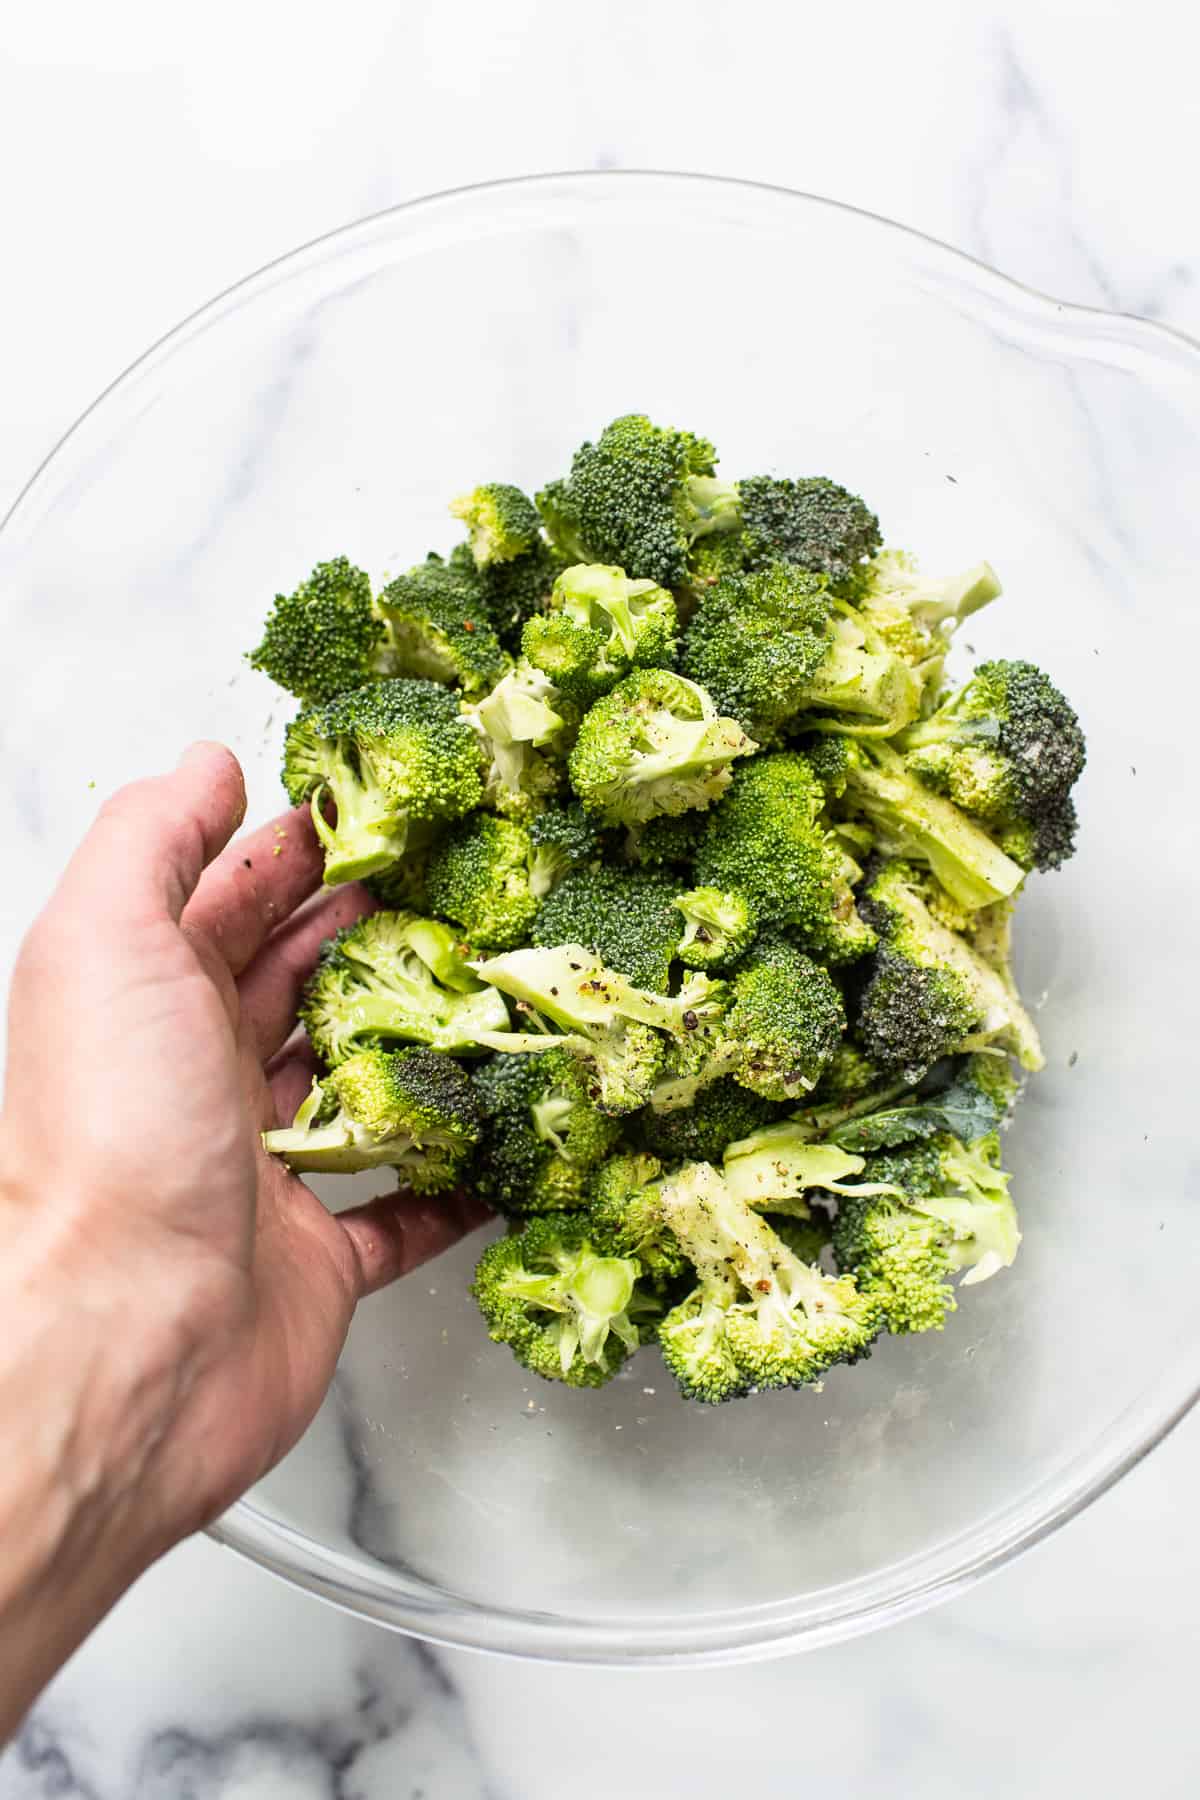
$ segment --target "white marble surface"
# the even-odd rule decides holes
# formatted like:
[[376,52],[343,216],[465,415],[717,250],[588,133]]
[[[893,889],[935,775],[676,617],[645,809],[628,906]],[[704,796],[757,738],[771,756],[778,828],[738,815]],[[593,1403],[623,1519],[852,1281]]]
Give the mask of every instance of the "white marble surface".
[[[119,0],[108,6],[9,7],[0,52],[0,165],[5,168],[6,279],[0,286],[0,505],[95,391],[176,318],[252,266],[333,225],[420,192],[500,174],[568,166],[677,166],[749,175],[830,194],[925,228],[1062,297],[1151,315],[1200,333],[1200,233],[1193,193],[1200,132],[1192,82],[1200,29],[1174,5],[1014,0],[995,8],[928,0],[811,11],[764,4],[565,5],[555,0],[445,6],[211,4],[199,12]],[[1142,1793],[1163,1800],[1200,1790],[1200,1760],[1192,1697],[1200,1555],[1191,1521],[1200,1493],[1200,1423],[1193,1419],[1113,1492],[1051,1543],[952,1605],[873,1639],[752,1668],[629,1674],[520,1665],[428,1649],[343,1618],[202,1541],[184,1546],[148,1576],[57,1681],[0,1767],[0,1800],[123,1799],[539,1800],[554,1793],[721,1796],[749,1779],[763,1800],[814,1788],[858,1798]]]

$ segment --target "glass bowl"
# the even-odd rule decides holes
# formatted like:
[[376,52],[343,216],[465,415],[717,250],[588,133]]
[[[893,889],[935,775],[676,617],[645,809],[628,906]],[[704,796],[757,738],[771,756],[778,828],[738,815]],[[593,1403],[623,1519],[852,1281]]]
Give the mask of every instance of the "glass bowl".
[[833,1372],[820,1392],[769,1395],[711,1411],[681,1401],[652,1351],[599,1394],[538,1383],[488,1340],[466,1289],[477,1240],[362,1307],[325,1408],[296,1452],[215,1528],[218,1539],[355,1613],[447,1643],[578,1661],[718,1660],[826,1642],[902,1617],[956,1591],[1068,1519],[1142,1456],[1194,1401],[1200,1372],[1193,1272],[1200,1254],[1200,1170],[1192,1127],[1197,781],[1177,742],[1193,720],[1200,554],[1200,351],[1158,326],[1055,304],[906,229],[814,198],[727,180],[602,172],[514,181],[439,196],[364,221],[276,262],[214,301],[150,351],[86,414],[20,497],[0,537],[11,669],[4,725],[9,765],[3,922],[9,947],[106,788],[171,762],[192,736],[225,738],[246,765],[253,817],[278,810],[277,747],[288,705],[241,661],[271,596],[338,552],[381,575],[455,540],[446,498],[481,479],[538,485],[611,416],[631,409],[711,435],[728,471],[827,472],[870,497],[888,534],[937,572],[990,557],[1006,582],[1006,600],[971,622],[968,649],[1043,662],[1080,706],[1090,738],[1080,853],[1063,873],[1033,880],[1019,920],[1021,985],[1039,1005],[1048,1058],[1007,1141],[1026,1241],[1011,1273],[965,1293],[945,1335],[881,1342],[868,1364]]

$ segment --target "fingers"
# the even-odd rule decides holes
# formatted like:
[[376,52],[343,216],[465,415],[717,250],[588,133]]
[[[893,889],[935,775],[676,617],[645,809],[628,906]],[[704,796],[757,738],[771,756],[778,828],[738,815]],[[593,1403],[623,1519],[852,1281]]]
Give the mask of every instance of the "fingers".
[[243,972],[275,929],[319,886],[324,858],[307,806],[289,811],[243,839],[231,844],[205,871],[184,913],[184,928],[204,935],[218,950],[235,977]]
[[322,943],[339,929],[374,909],[370,895],[359,884],[349,884],[322,894],[293,915],[274,932],[242,976],[239,986],[241,1024],[244,1039],[252,1045],[263,1062],[267,1061],[281,1048],[295,1025],[298,1004]]
[[218,855],[244,817],[246,801],[242,772],[232,752],[217,743],[193,744],[172,773],[139,781],[120,790],[107,801],[68,866],[52,906],[86,912],[92,936],[127,935],[129,925],[167,917],[178,921],[206,866]]
[[360,1282],[357,1299],[375,1292],[449,1248],[493,1216],[486,1204],[464,1189],[425,1197],[402,1191],[338,1214],[337,1221],[351,1241],[357,1260]]

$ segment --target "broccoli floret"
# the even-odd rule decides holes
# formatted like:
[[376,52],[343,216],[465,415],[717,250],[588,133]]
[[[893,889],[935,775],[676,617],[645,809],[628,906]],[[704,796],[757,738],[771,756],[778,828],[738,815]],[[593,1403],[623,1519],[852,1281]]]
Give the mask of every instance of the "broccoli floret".
[[679,917],[674,905],[675,887],[670,880],[653,872],[601,866],[570,871],[541,906],[531,933],[533,943],[544,948],[571,942],[581,944],[636,985],[665,993],[680,934]]
[[246,657],[250,664],[308,705],[319,705],[375,676],[391,673],[385,640],[385,627],[374,610],[369,577],[343,557],[316,566],[310,577],[289,595],[278,594],[264,626],[261,644]]
[[548,807],[530,820],[531,858],[529,868],[529,889],[537,901],[545,900],[566,875],[591,863],[599,854],[599,835],[593,822],[578,801],[563,807]]
[[799,713],[837,713],[846,729],[893,732],[917,717],[921,688],[909,667],[871,634],[857,613],[831,596],[825,577],[778,563],[759,571],[723,579],[702,593],[684,635],[681,663],[684,672],[709,689],[718,705],[738,718],[759,742],[775,742]]
[[479,1069],[475,1087],[489,1126],[486,1150],[478,1161],[474,1186],[492,1206],[508,1215],[570,1210],[583,1205],[590,1174],[612,1149],[620,1130],[617,1121],[598,1112],[588,1097],[584,1075],[578,1062],[565,1052],[552,1050],[533,1056],[498,1055]]
[[723,1156],[724,1176],[735,1196],[758,1210],[788,1213],[797,1202],[801,1218],[808,1215],[807,1196],[814,1190],[845,1196],[881,1192],[880,1184],[858,1182],[866,1166],[864,1157],[834,1145],[810,1142],[802,1125],[789,1119],[767,1125],[742,1139],[729,1142]]
[[1012,1051],[1027,1069],[1040,1069],[1044,1061],[1033,1022],[1022,1007],[1011,980],[1006,980],[963,938],[940,923],[926,906],[920,871],[908,863],[885,862],[873,873],[860,902],[863,913],[877,932],[880,950],[857,1007],[856,1030],[867,1053],[883,1070],[898,1071],[913,1081],[936,1059],[957,1050],[991,1044]]
[[[473,965],[480,978],[516,1000],[519,1011],[534,1014],[541,1028],[522,1033],[496,1032],[481,1039],[492,1049],[524,1054],[556,1046],[580,1058],[588,1074],[588,1094],[601,1111],[617,1115],[645,1105],[660,1069],[667,1039],[685,1039],[721,1014],[726,996],[723,985],[694,975],[674,997],[639,988],[578,943],[520,950]],[[547,1039],[548,1021],[563,1035]]]
[[622,853],[626,861],[647,868],[677,868],[692,863],[705,827],[704,814],[690,812],[675,816],[659,815],[627,830],[622,847]]
[[841,997],[826,969],[780,937],[768,935],[758,940],[733,975],[733,1003],[723,1021],[722,1032],[741,1051],[741,1060],[734,1072],[736,1082],[770,1100],[796,1099],[811,1091],[847,1026]]
[[994,570],[984,561],[953,577],[933,579],[920,575],[915,559],[903,551],[883,550],[868,563],[854,582],[854,602],[860,613],[890,649],[916,670],[926,694],[936,689],[953,635],[963,620],[1000,596],[1002,589]]
[[636,825],[659,814],[675,815],[708,807],[729,787],[731,761],[751,754],[756,747],[734,719],[721,717],[707,693],[698,685],[665,669],[637,670],[592,707],[583,719],[568,765],[571,783],[586,808],[608,824]]
[[672,903],[683,916],[684,928],[676,950],[677,958],[688,967],[721,970],[737,961],[753,940],[757,928],[754,910],[744,895],[726,892],[714,887],[698,887],[676,896]]
[[864,818],[872,828],[877,847],[882,853],[927,863],[939,883],[959,906],[970,912],[1017,892],[1026,871],[1003,851],[985,831],[953,803],[918,780],[892,746],[878,741],[831,736],[820,746],[806,744],[804,749],[828,794],[832,810]]
[[825,793],[804,757],[784,752],[757,757],[740,769],[729,793],[710,816],[694,864],[699,883],[744,896],[760,923],[786,927],[810,953],[833,965],[849,962],[873,948],[876,937],[856,912],[845,856],[819,823]]
[[[377,873],[404,855],[412,820],[455,819],[478,805],[483,791],[476,740],[460,716],[454,697],[433,682],[397,679],[371,683],[338,696],[321,707],[303,712],[287,729],[282,780],[293,805],[309,800],[314,824],[325,850],[325,882],[332,885]],[[337,817],[331,824],[324,809],[331,800]]]
[[531,619],[524,628],[522,648],[525,659],[543,671],[567,699],[585,708],[637,667],[671,666],[676,650],[676,609],[672,594],[650,581],[628,579],[621,569],[598,564],[575,564],[558,575],[545,614]]
[[691,544],[708,533],[737,527],[736,490],[714,478],[715,454],[712,445],[688,432],[656,427],[644,415],[630,414],[611,422],[595,443],[585,442],[575,454],[567,480],[552,482],[537,495],[537,503],[550,537],[563,554],[574,560],[617,564],[633,578],[650,580],[665,588],[684,582]]
[[316,1081],[290,1127],[263,1133],[263,1146],[298,1172],[351,1173],[386,1166],[400,1171],[407,1186],[421,1193],[454,1187],[481,1135],[482,1114],[469,1078],[453,1060],[422,1048],[391,1053],[374,1047],[351,1056],[322,1081]]
[[362,919],[326,942],[307,986],[300,1013],[316,1052],[330,1065],[338,1065],[365,1047],[398,1042],[416,1042],[444,1052],[477,1053],[482,1032],[504,1031],[508,1025],[508,1011],[500,994],[480,982],[467,964],[451,927],[407,913],[380,912]]
[[433,553],[425,561],[389,583],[379,595],[377,605],[387,627],[389,656],[392,672],[426,680],[459,685],[469,699],[488,691],[504,673],[509,662],[489,617],[477,582]]
[[995,661],[981,664],[971,679],[926,719],[908,728],[896,742],[908,770],[982,823],[1013,859],[1025,868],[1056,869],[1073,854],[1077,819],[1071,791],[1086,762],[1086,746],[1078,718],[1067,700],[1044,673],[1026,661]]
[[741,480],[738,487],[748,567],[783,561],[843,582],[852,577],[864,559],[874,555],[882,543],[878,520],[861,499],[824,476],[795,480],[762,476]]
[[562,785],[562,773],[551,757],[565,729],[558,692],[541,672],[520,661],[480,702],[463,707],[463,718],[475,735],[484,759],[483,804],[503,815],[526,822],[553,799]]
[[717,1169],[703,1163],[689,1165],[654,1188],[661,1215],[699,1276],[697,1288],[662,1319],[658,1332],[663,1357],[685,1395],[713,1404],[758,1389],[804,1386],[818,1380],[833,1364],[855,1360],[867,1352],[878,1328],[879,1304],[859,1291],[850,1276],[832,1277],[801,1261],[758,1214],[734,1195]]
[[481,567],[476,564],[469,544],[459,544],[451,552],[447,562],[468,580],[478,592],[502,644],[515,657],[519,652],[522,631],[526,621],[544,610],[556,579],[564,566],[563,559],[540,536],[528,550],[507,562],[493,562]]
[[1013,1263],[1021,1236],[1008,1188],[1009,1178],[999,1166],[999,1141],[991,1134],[967,1146],[951,1135],[940,1135],[917,1147],[870,1157],[865,1168],[869,1180],[894,1186],[900,1193],[840,1200],[832,1242],[838,1268],[853,1273],[861,1289],[880,1304],[887,1326],[894,1334],[939,1329],[956,1304],[947,1277],[965,1269],[962,1286],[980,1282]]
[[637,1120],[639,1135],[647,1148],[671,1167],[683,1162],[707,1162],[720,1165],[727,1144],[748,1137],[778,1117],[780,1106],[737,1084],[731,1077],[722,1078],[700,1090],[691,1106],[661,1113],[648,1108]]
[[426,890],[432,911],[460,926],[471,943],[480,948],[509,949],[526,939],[539,906],[530,888],[529,871],[533,851],[528,831],[512,821],[479,813],[451,827],[431,853],[427,867]]
[[658,1157],[635,1152],[627,1152],[610,1157],[593,1176],[588,1207],[591,1234],[597,1247],[607,1254],[635,1258],[648,1281],[667,1284],[691,1273],[691,1266],[673,1233],[665,1223],[654,1186],[663,1171]]
[[540,518],[532,501],[517,487],[500,482],[482,485],[450,502],[450,513],[467,524],[470,548],[475,564],[480,567],[511,562],[532,549],[540,534]]
[[477,1267],[472,1289],[493,1341],[508,1344],[519,1362],[536,1374],[577,1387],[596,1387],[609,1380],[640,1341],[636,1282],[641,1269],[635,1260],[600,1255],[592,1246],[586,1216],[562,1212],[532,1218],[521,1231],[488,1245]]

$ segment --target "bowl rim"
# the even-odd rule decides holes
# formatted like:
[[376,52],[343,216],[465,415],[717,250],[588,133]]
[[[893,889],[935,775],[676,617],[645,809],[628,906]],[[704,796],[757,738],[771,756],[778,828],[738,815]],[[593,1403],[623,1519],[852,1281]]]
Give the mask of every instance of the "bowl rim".
[[[686,1618],[590,1621],[555,1615],[493,1610],[440,1596],[387,1591],[356,1558],[330,1550],[263,1512],[248,1495],[207,1529],[215,1541],[350,1614],[444,1645],[524,1658],[614,1666],[679,1666],[750,1661],[841,1641],[910,1617],[958,1593],[1061,1528],[1132,1469],[1183,1419],[1200,1397],[1200,1373],[1180,1363],[1106,1426],[1102,1436],[1003,1512],[985,1517],[931,1550],[853,1582],[764,1606]],[[918,248],[936,264],[968,278],[975,305],[988,300],[1025,321],[1052,328],[1058,353],[1069,358],[1072,344],[1118,345],[1200,378],[1200,342],[1176,327],[1130,314],[1060,300],[919,229],[858,206],[780,184],[696,171],[640,168],[547,171],[458,185],[383,208],[309,239],[224,288],[156,339],[97,395],[53,444],[0,517],[0,544],[15,533],[63,451],[116,394],[227,306],[344,241],[466,202],[501,200],[566,183],[613,189],[658,183],[755,194],[855,218]]]

